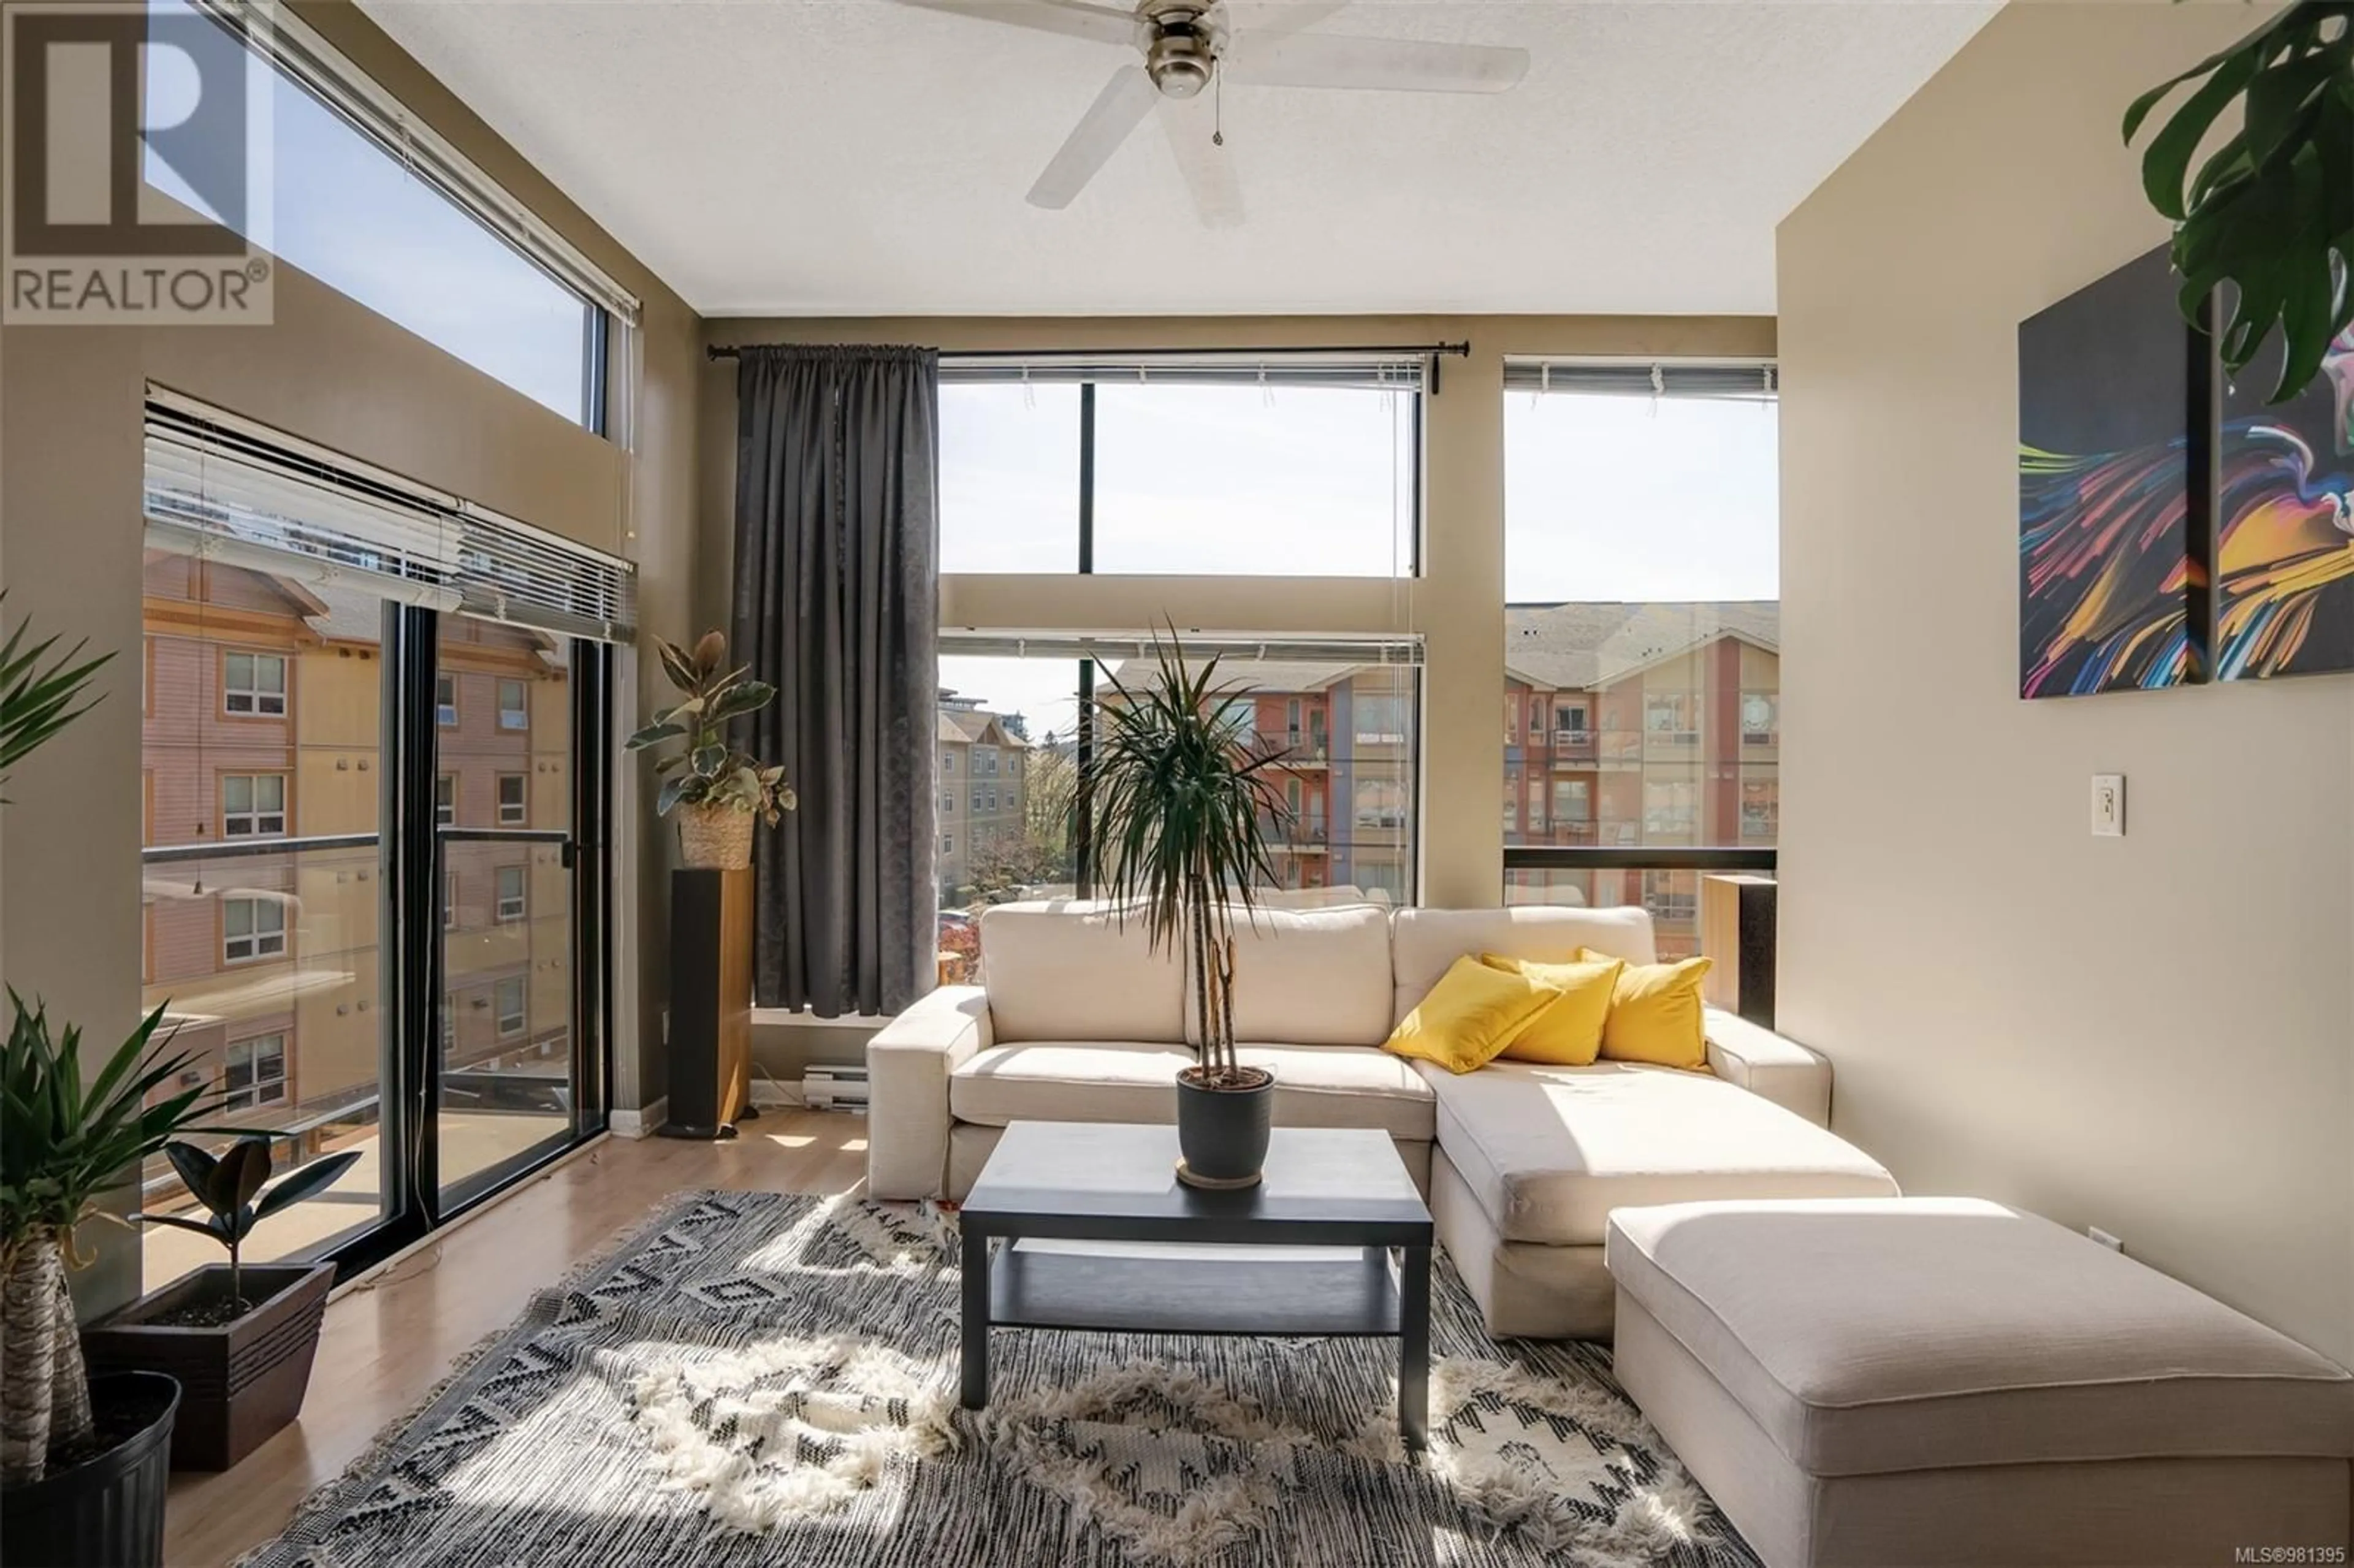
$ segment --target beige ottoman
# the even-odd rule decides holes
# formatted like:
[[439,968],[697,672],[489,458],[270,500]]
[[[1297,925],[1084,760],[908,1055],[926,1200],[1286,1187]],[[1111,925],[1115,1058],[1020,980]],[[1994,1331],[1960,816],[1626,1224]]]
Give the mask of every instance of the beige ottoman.
[[[1605,1257],[1617,1288],[1616,1372],[1628,1393],[1770,1568],[2060,1565],[2215,1565],[2251,1562],[2345,1562],[2354,1444],[2354,1377],[2327,1360],[2176,1280],[2037,1217],[1974,1199],[1705,1202],[1617,1210],[1610,1218]],[[2303,1556],[2238,1554],[2268,1547],[2326,1549]]]

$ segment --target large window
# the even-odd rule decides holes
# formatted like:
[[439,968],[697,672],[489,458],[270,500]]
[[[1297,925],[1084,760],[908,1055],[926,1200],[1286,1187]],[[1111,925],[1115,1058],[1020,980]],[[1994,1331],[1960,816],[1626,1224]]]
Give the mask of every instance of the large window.
[[[1506,735],[1507,798],[1533,803],[1517,830],[1507,821],[1507,897],[1514,901],[1639,904],[1652,912],[1662,952],[1674,957],[1698,950],[1698,890],[1712,850],[1724,869],[1758,869],[1777,829],[1780,628],[1776,454],[1776,408],[1768,366],[1568,363],[1508,366],[1506,377],[1507,701],[1530,712],[1524,730]],[[1673,863],[1644,866],[1647,848]]]
[[[249,70],[253,88],[268,93],[269,156],[258,161],[274,188],[274,201],[254,204],[244,230],[283,260],[569,419],[597,428],[602,418],[605,313],[503,238],[354,122],[279,69]],[[150,0],[161,54],[188,46],[225,61],[248,59],[244,42],[217,26],[199,25],[186,0]],[[150,147],[143,169],[146,184],[184,205],[219,219],[159,152]],[[173,97],[188,73],[151,63],[146,87],[156,123],[173,122]],[[242,142],[222,155],[242,155]]]
[[[197,1081],[218,1087],[237,1126],[271,1133],[281,1171],[345,1149],[366,1151],[327,1198],[271,1216],[246,1245],[249,1261],[324,1256],[358,1267],[419,1238],[461,1206],[601,1125],[600,1079],[574,1060],[575,1007],[602,1007],[607,863],[599,826],[613,743],[608,725],[576,729],[575,712],[610,712],[604,645],[463,613],[448,594],[416,604],[413,583],[355,565],[359,544],[334,532],[351,514],[291,478],[270,490],[273,504],[337,547],[333,566],[238,531],[234,513],[176,523],[153,515],[174,471],[151,444],[143,583],[144,675],[154,700],[143,705],[142,1002],[160,1007]],[[144,1277],[153,1287],[208,1260],[200,1239],[158,1226],[143,1234]],[[185,1213],[190,1198],[161,1160],[144,1173],[143,1209]],[[481,1010],[453,1017],[440,998],[472,993]],[[482,1065],[526,1045],[529,1070]],[[500,723],[520,687],[529,724]],[[428,1071],[433,1041],[456,1053]],[[395,961],[409,951],[434,953],[431,964]],[[535,828],[501,825],[518,810]]]
[[941,569],[947,573],[1060,573],[1395,577],[1414,574],[1420,513],[1420,362],[1376,361],[1316,366],[1228,356],[1219,365],[1142,361],[1132,366],[1076,366],[1046,359],[1034,367],[949,361],[940,393]]

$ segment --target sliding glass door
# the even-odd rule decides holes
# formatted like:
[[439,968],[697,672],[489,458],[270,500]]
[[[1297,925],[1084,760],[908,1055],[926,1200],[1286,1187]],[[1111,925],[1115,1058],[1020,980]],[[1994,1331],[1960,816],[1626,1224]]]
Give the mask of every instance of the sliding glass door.
[[[267,1135],[279,1173],[347,1149],[362,1155],[328,1192],[264,1224],[245,1251],[250,1260],[330,1258],[353,1270],[387,1255],[603,1128],[612,868],[604,828],[614,754],[610,641],[628,636],[631,591],[627,565],[374,475],[342,474],[290,439],[150,402],[143,595],[143,1004],[164,1010],[186,1070],[157,1094],[206,1088],[219,1105],[206,1142]],[[214,1258],[200,1237],[159,1226],[146,1232],[144,1272],[152,1287]],[[144,1173],[143,1209],[185,1212],[192,1201],[162,1160]]]
[[573,694],[569,642],[532,630],[456,616],[440,618],[435,703],[435,814],[440,852],[440,991],[437,1037],[436,1143],[442,1202],[451,1203],[570,1140],[579,1106],[575,982]]
[[[273,1137],[280,1170],[348,1149],[363,1156],[326,1194],[263,1222],[243,1250],[255,1262],[333,1252],[395,1217],[401,1194],[383,1146],[387,1032],[384,853],[386,724],[382,655],[388,618],[402,612],[373,594],[203,558],[168,532],[152,530],[144,566],[143,668],[143,1006],[165,1008],[171,1049],[190,1058],[178,1081],[161,1092],[207,1086],[221,1097],[214,1127]],[[217,1247],[182,1230],[154,1226],[145,1232],[143,1271],[150,1287],[217,1258]],[[143,1208],[185,1213],[194,1201],[160,1160],[147,1171]]]

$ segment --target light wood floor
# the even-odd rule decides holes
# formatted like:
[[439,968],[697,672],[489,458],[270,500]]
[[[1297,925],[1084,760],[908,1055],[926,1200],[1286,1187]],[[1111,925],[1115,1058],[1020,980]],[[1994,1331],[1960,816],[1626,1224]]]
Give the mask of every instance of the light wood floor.
[[553,1282],[675,1191],[703,1188],[835,1193],[850,1191],[864,1179],[865,1121],[856,1116],[769,1109],[728,1143],[608,1139],[568,1164],[535,1181],[413,1255],[330,1304],[302,1415],[229,1473],[175,1476],[170,1493],[165,1561],[173,1568],[199,1568],[227,1563],[281,1531],[302,1499],[363,1453],[382,1427],[402,1415],[447,1374],[455,1358],[518,1316],[535,1289]]

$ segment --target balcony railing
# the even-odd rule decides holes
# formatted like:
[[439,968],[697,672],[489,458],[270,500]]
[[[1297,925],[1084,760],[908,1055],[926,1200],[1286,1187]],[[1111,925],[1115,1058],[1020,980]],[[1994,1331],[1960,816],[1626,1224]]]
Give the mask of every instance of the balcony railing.
[[1719,872],[1776,872],[1778,863],[1777,850],[1772,847],[1751,845],[1714,846],[1678,846],[1626,844],[1592,846],[1525,844],[1504,847],[1505,871],[1677,870]]
[[1762,846],[1672,846],[1631,844],[1620,846],[1506,845],[1503,895],[1507,904],[1602,906],[1639,906],[1650,913],[1659,956],[1670,961],[1694,956],[1702,950],[1699,912],[1703,882],[1710,875],[1728,873],[1773,874],[1777,867],[1776,851]]

